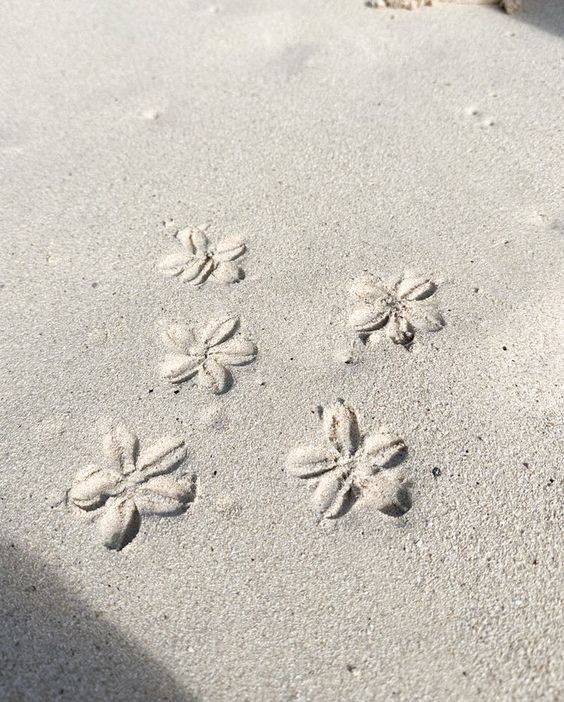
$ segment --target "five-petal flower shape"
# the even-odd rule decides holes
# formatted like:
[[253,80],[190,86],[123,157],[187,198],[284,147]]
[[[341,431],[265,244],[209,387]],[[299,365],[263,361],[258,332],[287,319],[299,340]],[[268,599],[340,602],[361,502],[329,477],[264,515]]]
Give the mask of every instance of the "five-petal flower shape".
[[398,478],[392,505],[389,504],[389,485],[377,485],[384,470],[398,465],[406,455],[407,448],[403,440],[386,429],[364,435],[360,430],[356,413],[351,406],[341,400],[322,411],[322,418],[328,446],[302,446],[291,451],[287,458],[287,472],[296,477],[316,479],[317,484],[313,494],[313,503],[318,513],[325,518],[334,518],[343,515],[365,490],[388,493],[388,502],[378,508],[395,516],[405,513],[412,505],[404,478]]
[[444,321],[434,302],[428,300],[437,289],[436,283],[426,277],[406,273],[402,278],[392,280],[389,285],[383,284],[380,279],[369,276],[361,277],[354,282],[351,291],[353,298],[362,304],[350,315],[349,322],[353,329],[364,339],[376,340],[372,338],[375,331],[385,328],[387,335],[394,343],[409,346],[413,340],[416,330],[427,331],[437,331],[444,326]]
[[246,249],[245,245],[239,237],[232,237],[224,239],[213,246],[210,242],[203,228],[188,227],[178,232],[177,238],[183,247],[180,251],[167,255],[160,263],[161,270],[170,277],[176,277],[195,286],[200,286],[209,278],[225,284],[236,282],[242,278],[242,271],[240,267],[235,261],[243,255]]
[[148,449],[139,453],[138,438],[123,425],[118,424],[113,427],[102,443],[104,452],[111,465],[103,467],[90,466],[78,472],[68,493],[68,500],[83,511],[96,511],[98,529],[106,548],[119,550],[132,541],[139,531],[142,515],[171,515],[183,512],[192,496],[192,487],[167,474],[174,469],[185,459],[186,451],[183,440],[169,437],[163,439]]
[[173,383],[180,383],[195,376],[199,385],[215,394],[221,394],[231,387],[233,380],[229,366],[245,365],[252,362],[257,354],[257,347],[253,341],[238,334],[234,335],[239,326],[239,317],[227,314],[212,320],[201,330],[195,333],[189,326],[182,324],[174,324],[164,332],[163,337],[166,346],[171,352],[166,355],[161,367],[161,376]]

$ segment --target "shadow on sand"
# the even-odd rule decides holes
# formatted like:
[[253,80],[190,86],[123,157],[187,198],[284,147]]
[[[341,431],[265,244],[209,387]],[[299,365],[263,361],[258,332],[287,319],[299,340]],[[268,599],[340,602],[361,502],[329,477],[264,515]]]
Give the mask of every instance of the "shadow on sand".
[[99,613],[93,610],[67,591],[58,578],[47,571],[44,564],[24,554],[17,545],[1,542],[0,548],[0,699],[4,702],[49,702],[53,700],[80,700],[112,702],[146,700],[154,701],[195,702],[195,697],[177,684],[168,671],[140,650]]
[[543,30],[564,38],[564,0],[524,0],[524,9],[521,13],[512,16],[517,20],[533,25]]

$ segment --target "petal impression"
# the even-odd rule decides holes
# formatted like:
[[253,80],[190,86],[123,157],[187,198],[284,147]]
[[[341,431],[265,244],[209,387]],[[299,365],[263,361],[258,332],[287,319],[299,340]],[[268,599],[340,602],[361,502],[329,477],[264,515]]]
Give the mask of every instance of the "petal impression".
[[214,263],[212,258],[207,258],[199,274],[193,279],[192,278],[191,284],[196,287],[203,285],[212,273],[214,268]]
[[237,264],[231,261],[225,262],[220,261],[216,266],[212,274],[213,277],[220,282],[226,284],[234,283],[240,280],[241,276],[241,269]]
[[134,502],[131,498],[123,498],[108,507],[97,523],[98,530],[106,547],[113,550],[120,550],[134,539],[139,530],[141,521],[139,512]]
[[389,322],[386,327],[386,334],[396,344],[405,346],[409,346],[413,340],[414,336],[414,332],[412,327],[408,320],[402,314],[395,313],[390,316]]
[[192,230],[191,236],[191,240],[197,254],[201,255],[205,255],[207,252],[209,244],[208,239],[204,231],[201,228],[197,227]]
[[138,440],[135,434],[127,429],[123,424],[115,424],[110,430],[103,440],[103,448],[106,455],[116,463],[125,475],[133,471],[135,467],[135,461],[138,448]]
[[407,451],[407,447],[404,441],[397,435],[387,432],[379,432],[371,434],[365,438],[364,445],[365,452],[372,466],[376,468],[382,468],[397,462],[400,458],[406,455]]
[[163,362],[160,367],[160,375],[171,383],[177,383],[182,382],[194,376],[197,372],[203,360],[203,357],[184,354],[166,354]]
[[201,285],[207,278],[210,274],[213,268],[213,263],[211,259],[196,257],[191,259],[189,263],[179,277],[182,282],[188,282],[195,286]]
[[170,277],[177,276],[183,272],[189,264],[192,259],[191,255],[184,251],[181,251],[167,255],[163,258],[159,264],[160,270],[166,275]]
[[228,390],[232,381],[231,375],[226,368],[212,357],[208,357],[200,367],[198,373],[197,379],[199,385],[215,394],[222,394]]
[[179,513],[184,511],[192,493],[191,486],[184,484],[171,476],[161,475],[151,479],[140,487],[136,493],[135,500],[139,510],[143,513],[149,514],[170,515]]
[[321,447],[316,447],[304,446],[293,449],[288,455],[286,462],[286,469],[288,473],[296,477],[305,478],[316,477],[323,473],[335,468],[337,456],[326,449]]
[[409,276],[400,281],[396,289],[397,294],[400,299],[404,299],[410,301],[415,301],[422,300],[430,296],[436,291],[437,287],[433,281],[423,276]]
[[233,335],[239,324],[239,316],[231,314],[227,314],[209,322],[209,323],[204,329],[201,334],[201,340],[207,347],[213,347]]
[[162,335],[163,340],[166,346],[172,350],[182,354],[190,354],[190,350],[195,342],[194,334],[191,328],[184,324],[173,324],[166,329]]
[[409,307],[405,312],[406,317],[414,328],[421,331],[430,332],[434,332],[438,331],[445,325],[445,321],[442,315],[436,306],[432,301],[427,302],[423,301],[422,303],[409,305]]
[[342,473],[331,472],[321,477],[315,490],[312,499],[317,512],[322,516],[326,518],[334,518],[339,516],[342,512],[349,497],[352,486],[352,481],[350,476]]
[[86,471],[82,471],[78,473],[68,494],[69,499],[78,507],[85,510],[95,509],[103,504],[109,496],[115,494],[123,477],[116,471],[92,467]]
[[368,305],[373,305],[379,300],[386,298],[389,293],[385,286],[372,276],[362,276],[353,281],[350,291],[352,297]]
[[242,256],[246,249],[245,244],[241,238],[237,237],[230,237],[220,241],[216,246],[214,257],[217,261],[224,262],[232,261]]
[[350,457],[357,451],[360,441],[360,433],[357,416],[353,408],[349,405],[341,401],[323,411],[323,417],[325,432],[329,441],[336,450],[342,455],[346,457]]
[[190,254],[195,255],[197,251],[192,238],[195,232],[197,231],[195,227],[189,226],[181,230],[177,233],[176,237],[188,250]]
[[245,365],[251,362],[256,358],[257,352],[256,344],[252,341],[241,336],[237,336],[217,345],[210,350],[210,356],[212,356],[221,363],[229,365]]
[[356,331],[361,334],[377,330],[383,326],[388,320],[390,313],[390,308],[384,301],[380,301],[376,304],[372,305],[366,305],[353,311],[349,318],[349,325]]
[[186,447],[183,439],[172,437],[165,437],[145,451],[142,451],[137,462],[137,471],[145,480],[168,471],[184,460],[186,453]]

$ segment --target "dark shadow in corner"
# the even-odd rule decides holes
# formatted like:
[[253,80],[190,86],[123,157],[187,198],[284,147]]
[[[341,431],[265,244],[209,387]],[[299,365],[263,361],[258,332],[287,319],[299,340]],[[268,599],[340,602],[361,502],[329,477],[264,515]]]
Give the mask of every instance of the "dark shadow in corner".
[[538,28],[551,33],[560,37],[564,37],[564,0],[523,0],[524,10],[510,18],[524,22],[538,27]]
[[196,698],[177,683],[166,669],[142,651],[100,613],[93,610],[68,591],[58,578],[48,571],[43,563],[26,555],[17,545],[0,542],[0,699],[4,702],[49,702],[53,700],[64,700],[96,702],[144,701],[157,702],[195,702]]

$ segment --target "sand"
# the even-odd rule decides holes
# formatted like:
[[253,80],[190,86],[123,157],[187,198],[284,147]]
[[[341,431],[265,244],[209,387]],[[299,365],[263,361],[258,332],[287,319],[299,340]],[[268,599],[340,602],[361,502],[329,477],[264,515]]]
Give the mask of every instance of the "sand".
[[[441,5],[412,12],[370,9],[361,0],[55,1],[2,4],[0,299],[2,303],[0,475],[1,570],[0,696],[1,700],[313,700],[555,700],[563,696],[561,528],[562,296],[564,9],[559,0],[528,0],[524,13],[511,17],[493,6]],[[350,284],[367,276],[385,292],[360,293]]]

